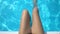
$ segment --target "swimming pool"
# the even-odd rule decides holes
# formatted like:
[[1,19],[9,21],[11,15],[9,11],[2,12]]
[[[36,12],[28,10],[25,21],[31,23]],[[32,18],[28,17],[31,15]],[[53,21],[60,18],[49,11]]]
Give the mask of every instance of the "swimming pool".
[[[20,20],[22,15],[22,11],[23,9],[27,9],[29,12],[32,18],[33,3],[33,1],[31,0],[0,0],[0,31],[19,31],[20,24]],[[44,30],[44,31],[48,32],[46,31],[60,31],[60,9],[59,11],[60,7],[60,0],[38,0],[38,3],[37,3],[39,11],[40,16]]]

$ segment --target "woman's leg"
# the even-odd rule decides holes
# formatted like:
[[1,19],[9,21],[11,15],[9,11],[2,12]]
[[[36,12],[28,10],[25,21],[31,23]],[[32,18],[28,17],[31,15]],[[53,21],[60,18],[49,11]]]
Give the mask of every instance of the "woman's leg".
[[41,21],[39,16],[37,7],[36,6],[33,10],[33,12],[32,19],[33,17],[32,21],[33,19],[32,29],[32,33],[35,34],[44,34],[44,32],[42,26]]
[[19,34],[26,34],[31,32],[29,22],[30,22],[30,18],[29,14],[27,10],[23,10],[21,22],[20,27],[21,25]]

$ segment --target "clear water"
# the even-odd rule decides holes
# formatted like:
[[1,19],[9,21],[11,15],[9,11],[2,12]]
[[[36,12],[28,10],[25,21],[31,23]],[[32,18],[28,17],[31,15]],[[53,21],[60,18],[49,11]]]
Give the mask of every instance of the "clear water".
[[[22,11],[23,9],[27,9],[29,12],[32,18],[33,3],[33,1],[31,0],[0,0],[0,31],[19,31],[20,24],[20,20],[22,15]],[[39,10],[39,12],[42,23],[44,30],[44,31],[48,32],[46,31],[60,31],[60,9],[59,11],[60,7],[60,0],[38,0],[38,3],[37,3]]]

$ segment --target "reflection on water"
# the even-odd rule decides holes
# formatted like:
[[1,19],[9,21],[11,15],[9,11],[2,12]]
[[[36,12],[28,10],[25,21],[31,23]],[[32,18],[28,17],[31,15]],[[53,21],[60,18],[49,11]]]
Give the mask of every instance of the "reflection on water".
[[[18,31],[20,26],[20,21],[22,13],[22,10],[25,9],[29,10],[30,16],[31,14],[32,15],[33,3],[33,1],[31,0],[0,0],[0,31]],[[60,9],[59,11],[60,7],[60,0],[38,0],[38,3],[37,3],[39,10],[39,12],[42,23],[44,30],[45,31],[60,31],[60,25],[59,27],[60,23]],[[32,16],[31,16],[31,17],[32,17]]]

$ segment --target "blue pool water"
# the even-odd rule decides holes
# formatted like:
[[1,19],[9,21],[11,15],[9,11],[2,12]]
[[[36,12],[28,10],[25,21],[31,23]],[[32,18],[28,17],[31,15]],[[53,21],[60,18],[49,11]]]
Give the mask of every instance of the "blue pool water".
[[[20,23],[22,14],[22,10],[25,9],[27,9],[29,12],[32,18],[33,3],[33,0],[0,0],[0,31],[19,31]],[[44,30],[44,31],[48,32],[46,31],[60,31],[60,0],[38,0],[37,4],[38,6],[40,16]]]

